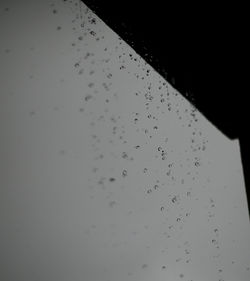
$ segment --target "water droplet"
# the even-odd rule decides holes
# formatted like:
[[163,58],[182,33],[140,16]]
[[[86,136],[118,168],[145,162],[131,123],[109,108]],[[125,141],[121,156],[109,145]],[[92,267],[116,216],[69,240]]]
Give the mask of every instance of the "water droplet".
[[177,197],[175,196],[174,196],[171,201],[174,203],[177,201]]
[[61,150],[58,152],[62,155],[63,155],[67,152],[65,150]]
[[123,152],[122,154],[122,158],[126,159],[127,157],[128,159],[128,156],[126,152]]
[[34,111],[32,111],[29,113],[31,117],[32,116],[33,116],[37,113]]
[[92,36],[95,36],[96,34],[93,30],[89,32]]
[[81,75],[84,73],[84,69],[83,68],[79,70],[78,74]]
[[116,204],[116,201],[111,201],[110,200],[109,205],[111,208],[115,206],[114,205]]
[[122,172],[122,176],[125,177],[127,176],[127,170],[123,170]]
[[91,99],[92,97],[92,95],[89,95],[89,94],[85,96],[85,101],[87,101]]

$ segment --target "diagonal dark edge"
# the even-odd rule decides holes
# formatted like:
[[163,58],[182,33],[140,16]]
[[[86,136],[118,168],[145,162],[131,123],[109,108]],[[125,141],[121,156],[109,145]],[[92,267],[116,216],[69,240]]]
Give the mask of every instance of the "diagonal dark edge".
[[[231,14],[221,10],[217,7],[211,7],[220,12],[214,13],[211,9],[211,14],[207,19],[205,13],[198,17],[197,23],[208,37],[199,34],[199,29],[192,21],[192,17],[196,19],[196,6],[191,5],[184,7],[179,3],[167,2],[168,8],[164,11],[164,1],[154,1],[150,2],[144,1],[115,1],[81,0],[85,4],[126,42],[148,63],[174,87],[209,120],[223,133],[231,139],[239,138],[248,205],[250,201],[250,182],[249,178],[250,172],[249,166],[250,162],[249,139],[245,125],[246,115],[248,111],[245,93],[247,88],[243,84],[245,74],[241,70],[245,57],[244,49],[246,44],[244,40],[244,24],[239,20],[231,21]],[[174,40],[167,45],[161,36],[162,31]],[[207,27],[207,21],[203,20],[202,16],[215,24]],[[236,5],[232,10],[234,18],[237,14]],[[165,21],[172,24],[168,27],[164,25]],[[159,30],[159,26],[164,26],[163,31]],[[184,29],[178,26],[179,20]],[[210,56],[199,55],[203,53]],[[151,5],[148,9],[145,5]],[[240,15],[243,20],[245,17]]]

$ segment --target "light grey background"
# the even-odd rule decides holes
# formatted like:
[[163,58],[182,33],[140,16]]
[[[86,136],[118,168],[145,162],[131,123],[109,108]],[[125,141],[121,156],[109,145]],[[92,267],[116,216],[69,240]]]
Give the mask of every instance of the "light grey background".
[[123,281],[162,280],[179,281],[246,281],[250,279],[250,233],[246,197],[238,141],[230,141],[219,132],[174,89],[125,43],[83,4],[78,1],[40,0],[7,1],[1,1],[0,10],[0,86],[0,157],[0,280],[7,281],[55,281]]

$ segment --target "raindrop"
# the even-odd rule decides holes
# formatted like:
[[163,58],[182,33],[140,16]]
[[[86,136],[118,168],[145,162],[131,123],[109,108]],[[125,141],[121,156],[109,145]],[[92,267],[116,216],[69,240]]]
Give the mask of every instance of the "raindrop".
[[116,203],[116,201],[110,201],[109,204],[110,207],[112,208]]
[[92,97],[92,95],[86,95],[85,97],[85,101],[87,101],[91,99]]
[[158,185],[154,185],[154,188],[155,190],[158,189],[159,186]]
[[200,164],[197,160],[195,163],[196,168],[197,167],[201,165]]
[[94,18],[93,17],[90,21],[91,24],[96,24],[96,19]]
[[177,201],[177,197],[175,196],[174,196],[171,201],[174,203]]
[[84,73],[84,69],[83,68],[79,70],[78,74],[81,75]]
[[59,154],[63,155],[67,152],[65,150],[61,150],[60,149]]
[[125,177],[127,176],[127,170],[123,170],[122,172],[122,176]]
[[122,154],[122,158],[126,159],[127,157],[128,159],[128,156],[126,152],[123,152]]
[[32,111],[29,113],[30,115],[31,116],[35,115],[35,111]]

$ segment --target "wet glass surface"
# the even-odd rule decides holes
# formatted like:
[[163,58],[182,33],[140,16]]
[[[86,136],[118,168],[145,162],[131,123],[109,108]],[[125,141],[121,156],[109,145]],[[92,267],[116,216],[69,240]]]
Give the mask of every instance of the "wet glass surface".
[[26,1],[2,1],[0,5],[1,63],[0,71],[1,95],[0,108],[1,142],[0,214],[1,280],[28,280],[145,281],[153,280],[194,281],[247,281],[250,277],[250,233],[247,206],[238,141],[230,141],[205,119],[191,104],[140,57],[127,44],[80,1],[38,0]]

